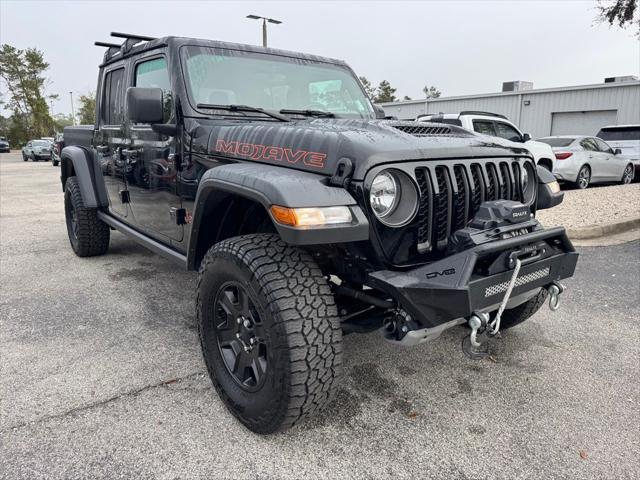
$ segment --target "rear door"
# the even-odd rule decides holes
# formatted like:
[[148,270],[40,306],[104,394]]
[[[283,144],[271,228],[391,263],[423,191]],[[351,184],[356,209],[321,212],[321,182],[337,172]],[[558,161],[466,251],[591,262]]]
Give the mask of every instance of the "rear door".
[[110,212],[125,218],[129,212],[124,192],[126,192],[126,167],[122,155],[122,150],[126,149],[128,142],[124,129],[124,102],[126,75],[126,65],[123,61],[118,64],[105,68],[98,98],[100,103],[99,108],[100,114],[98,128],[95,133],[94,142],[96,153],[102,172],[108,196]]
[[[125,153],[126,159],[129,169],[127,180],[132,212],[137,226],[158,239],[181,241],[183,234],[183,225],[178,223],[181,205],[176,186],[175,144],[174,138],[154,132],[149,124],[129,124],[130,147]],[[131,86],[153,88],[163,89],[164,111],[164,123],[175,123],[170,76],[166,57],[162,54],[155,53],[137,58],[132,65],[133,74]]]

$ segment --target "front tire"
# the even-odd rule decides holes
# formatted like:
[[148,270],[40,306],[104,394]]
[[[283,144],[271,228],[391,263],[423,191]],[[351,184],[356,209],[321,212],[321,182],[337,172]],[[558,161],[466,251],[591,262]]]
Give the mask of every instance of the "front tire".
[[342,370],[342,331],[333,296],[327,280],[309,254],[302,250],[288,246],[275,234],[255,234],[225,240],[213,246],[204,257],[198,275],[197,320],[203,355],[211,380],[220,397],[233,415],[254,433],[267,434],[287,428],[324,407],[332,398]]
[[578,189],[585,189],[589,186],[591,178],[591,171],[589,165],[585,165],[580,168],[578,173],[575,185]]
[[69,177],[66,182],[65,187],[65,213],[68,235],[73,251],[80,257],[96,256],[101,255],[107,252],[110,238],[110,230],[108,226],[97,217],[97,209],[85,207],[81,194],[79,185],[76,177]]

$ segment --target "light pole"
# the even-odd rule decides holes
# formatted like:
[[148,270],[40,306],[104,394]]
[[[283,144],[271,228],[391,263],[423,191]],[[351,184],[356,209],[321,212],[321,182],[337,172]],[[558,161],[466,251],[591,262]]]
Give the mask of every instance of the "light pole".
[[72,118],[73,124],[75,127],[76,122],[74,109],[73,96],[73,92],[71,91],[68,93],[70,94],[71,102]]
[[283,22],[278,20],[270,18],[251,14],[245,17],[251,19],[262,20],[262,31],[263,43],[263,47],[267,48],[267,22],[275,24],[280,24]]

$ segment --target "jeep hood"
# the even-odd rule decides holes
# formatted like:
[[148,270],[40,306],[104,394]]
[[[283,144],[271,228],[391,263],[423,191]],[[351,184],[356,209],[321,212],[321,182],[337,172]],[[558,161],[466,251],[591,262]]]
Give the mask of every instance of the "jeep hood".
[[458,127],[439,124],[376,120],[318,119],[286,122],[227,120],[188,118],[185,124],[186,129],[191,135],[191,151],[203,159],[262,162],[327,175],[333,174],[340,159],[349,158],[354,165],[353,180],[362,180],[369,169],[377,165],[401,161],[449,159],[453,158],[468,159],[487,157],[504,157],[529,156],[528,151],[517,144],[493,137],[482,136]]

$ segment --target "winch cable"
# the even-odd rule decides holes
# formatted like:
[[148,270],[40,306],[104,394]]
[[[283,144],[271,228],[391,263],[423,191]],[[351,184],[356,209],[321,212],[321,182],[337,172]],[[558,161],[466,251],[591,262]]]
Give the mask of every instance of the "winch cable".
[[512,276],[510,280],[504,297],[502,301],[495,317],[493,321],[489,323],[488,327],[488,331],[489,335],[495,335],[499,332],[500,328],[501,321],[501,317],[510,297],[516,282],[519,271],[520,271],[521,263],[520,259],[516,258],[515,263],[514,270]]

